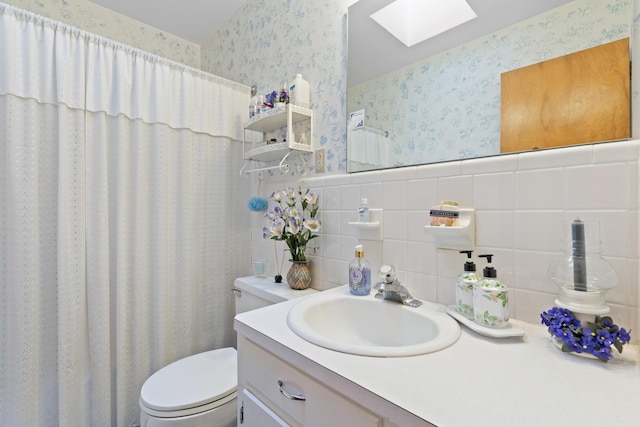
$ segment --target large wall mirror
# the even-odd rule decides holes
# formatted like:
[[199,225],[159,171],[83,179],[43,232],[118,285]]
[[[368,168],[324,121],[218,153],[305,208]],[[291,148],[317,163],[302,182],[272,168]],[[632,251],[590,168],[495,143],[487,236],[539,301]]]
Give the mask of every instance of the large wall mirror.
[[368,17],[393,0],[361,0],[349,8],[349,51],[347,113],[347,171],[353,172],[497,155],[500,154],[500,75],[509,71],[631,36],[633,25],[633,0],[467,0],[479,17],[441,35],[408,48]]

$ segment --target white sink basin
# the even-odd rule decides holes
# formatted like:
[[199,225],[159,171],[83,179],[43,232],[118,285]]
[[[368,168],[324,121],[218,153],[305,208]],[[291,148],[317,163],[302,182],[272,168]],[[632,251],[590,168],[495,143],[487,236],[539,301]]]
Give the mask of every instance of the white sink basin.
[[302,300],[290,309],[287,318],[287,324],[292,331],[305,340],[319,346],[333,350],[356,355],[388,357],[420,355],[444,349],[457,341],[460,335],[460,325],[436,305],[425,302],[422,306],[415,308],[403,305],[397,302],[375,299],[372,295],[364,297],[351,295],[345,292],[329,292]]

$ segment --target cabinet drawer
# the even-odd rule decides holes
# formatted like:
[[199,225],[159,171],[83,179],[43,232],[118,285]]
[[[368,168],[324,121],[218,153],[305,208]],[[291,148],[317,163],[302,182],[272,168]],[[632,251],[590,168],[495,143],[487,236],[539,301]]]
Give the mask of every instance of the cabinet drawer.
[[[240,336],[238,336],[238,358],[239,382],[248,388],[275,412],[289,422],[298,423],[306,427],[323,426],[356,426],[378,427],[382,425],[381,419],[357,404],[331,389],[326,387],[269,352]],[[287,393],[304,396],[304,400],[293,400],[284,396],[280,389]]]
[[241,393],[239,390],[238,407],[238,415],[237,417],[239,425],[246,427],[290,427],[290,426],[262,402],[258,399],[247,389],[243,389]]

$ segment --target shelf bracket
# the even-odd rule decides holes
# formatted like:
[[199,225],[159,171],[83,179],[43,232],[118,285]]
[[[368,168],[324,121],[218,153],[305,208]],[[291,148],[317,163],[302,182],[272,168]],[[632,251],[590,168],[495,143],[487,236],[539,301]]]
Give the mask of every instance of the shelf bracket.
[[248,160],[243,166],[240,171],[240,176],[247,175],[252,173],[265,171],[270,170],[278,169],[285,174],[289,172],[289,164],[285,163],[288,157],[292,151],[288,151],[281,160],[278,165],[258,168],[247,170],[245,170],[247,167],[253,160]]
[[300,176],[306,176],[306,175],[308,171],[308,166],[303,152],[299,152],[299,156],[301,164],[302,165],[299,165],[297,169]]

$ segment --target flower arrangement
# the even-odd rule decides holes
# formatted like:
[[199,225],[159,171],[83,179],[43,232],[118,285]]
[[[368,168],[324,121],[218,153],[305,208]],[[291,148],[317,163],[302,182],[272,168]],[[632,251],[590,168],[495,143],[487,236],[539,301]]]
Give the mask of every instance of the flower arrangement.
[[264,216],[270,220],[270,225],[263,227],[263,237],[275,240],[285,241],[294,261],[306,261],[305,249],[309,241],[316,237],[321,228],[321,221],[316,218],[319,209],[318,200],[318,194],[311,192],[308,188],[304,193],[301,187],[296,191],[292,186],[275,192],[270,196],[277,204],[272,210],[267,212]]
[[289,103],[290,98],[289,94],[285,88],[284,88],[279,91],[274,91],[266,95],[266,103],[273,107],[276,102]]
[[542,323],[546,325],[550,334],[562,342],[562,351],[591,354],[600,360],[606,362],[613,357],[611,350],[612,345],[621,354],[624,345],[630,341],[630,334],[623,328],[619,328],[613,321],[611,317],[605,316],[596,316],[594,322],[588,322],[584,327],[571,311],[565,308],[554,307],[541,314]]

